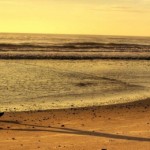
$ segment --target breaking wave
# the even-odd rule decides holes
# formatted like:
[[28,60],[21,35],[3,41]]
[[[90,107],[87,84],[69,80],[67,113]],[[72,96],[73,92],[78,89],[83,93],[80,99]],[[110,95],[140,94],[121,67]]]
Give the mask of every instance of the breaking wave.
[[116,43],[109,43],[89,42],[71,42],[69,43],[0,43],[0,59],[92,59],[137,59],[150,60],[150,45],[136,44]]
[[145,50],[150,51],[150,45],[131,44],[117,43],[105,43],[89,42],[77,42],[73,43],[50,44],[44,43],[46,44],[41,43],[37,44],[39,43],[24,43],[16,44],[4,43],[0,43],[0,50],[5,50],[9,49],[12,50],[10,49],[20,48],[20,50],[26,48],[40,48],[42,49],[47,48],[51,49],[55,48],[62,49],[62,48],[69,49],[88,49],[95,48],[99,49],[103,48],[106,49],[110,49],[112,50],[117,48],[123,50],[131,49],[140,50]]

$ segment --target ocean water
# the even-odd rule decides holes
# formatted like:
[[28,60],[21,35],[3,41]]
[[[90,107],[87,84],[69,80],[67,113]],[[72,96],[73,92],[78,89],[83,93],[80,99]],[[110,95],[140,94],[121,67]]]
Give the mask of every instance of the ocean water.
[[127,102],[145,99],[150,97],[150,38],[146,37],[129,37],[107,36],[94,36],[72,35],[51,35],[29,34],[0,34],[0,107],[0,111],[21,111],[36,110],[55,109],[76,107],[95,106]]
[[109,59],[139,59],[150,60],[150,37],[128,37],[106,36],[99,36],[67,35],[51,35],[31,34],[0,34],[0,58],[3,59]]

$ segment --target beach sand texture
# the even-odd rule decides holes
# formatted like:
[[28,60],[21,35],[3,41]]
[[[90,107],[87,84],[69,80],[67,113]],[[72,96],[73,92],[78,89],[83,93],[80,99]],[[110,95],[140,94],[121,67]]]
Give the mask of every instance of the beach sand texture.
[[111,150],[149,150],[150,148],[150,99],[142,100],[142,101],[125,104],[109,106],[83,108],[75,109],[77,108],[57,110],[52,110],[32,112],[13,112],[7,113],[2,117],[0,119],[0,148],[4,150],[27,150],[25,149],[34,150],[38,149],[45,150],[56,150],[60,149],[65,150],[92,150],[100,150],[104,149]]

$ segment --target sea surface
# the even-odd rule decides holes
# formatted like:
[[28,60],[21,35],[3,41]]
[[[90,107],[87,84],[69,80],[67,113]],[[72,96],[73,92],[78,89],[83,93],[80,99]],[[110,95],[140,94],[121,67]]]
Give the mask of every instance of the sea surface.
[[37,34],[9,34],[1,33],[0,36],[0,111],[19,111],[38,110],[55,109],[79,107],[93,106],[106,105],[118,103],[122,103],[150,98],[150,37],[136,37],[114,36],[96,36],[92,35],[88,36],[82,35],[59,35]]

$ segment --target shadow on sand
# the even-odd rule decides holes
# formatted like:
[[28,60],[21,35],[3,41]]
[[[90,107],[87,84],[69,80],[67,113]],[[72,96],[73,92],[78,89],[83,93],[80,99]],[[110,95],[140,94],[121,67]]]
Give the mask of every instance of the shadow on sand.
[[138,137],[123,135],[107,133],[98,132],[94,131],[88,131],[76,129],[67,128],[63,127],[59,128],[61,127],[51,127],[35,125],[31,124],[27,124],[21,123],[17,121],[12,121],[0,120],[0,123],[4,123],[13,124],[22,125],[28,127],[32,127],[32,129],[30,128],[23,128],[25,129],[20,128],[20,129],[18,128],[14,129],[16,128],[10,129],[12,128],[6,129],[2,129],[0,130],[5,130],[20,131],[37,132],[51,132],[67,134],[81,135],[86,136],[84,135],[91,136],[101,137],[117,139],[128,140],[139,141],[146,142],[150,142],[150,138]]

